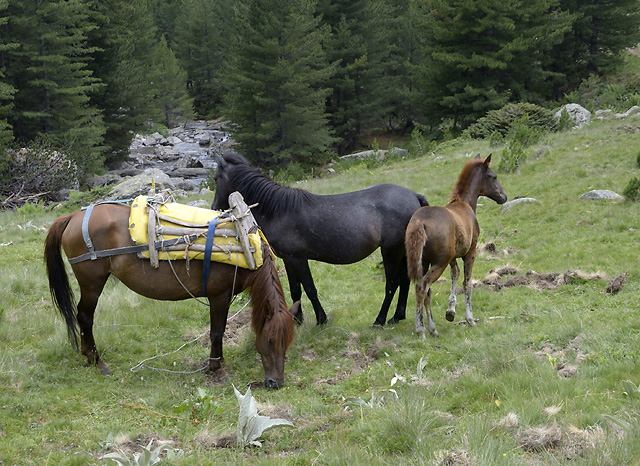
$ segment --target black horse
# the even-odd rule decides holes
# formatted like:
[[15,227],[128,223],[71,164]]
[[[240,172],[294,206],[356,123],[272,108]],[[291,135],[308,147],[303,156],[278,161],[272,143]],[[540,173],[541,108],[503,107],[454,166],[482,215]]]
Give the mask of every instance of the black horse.
[[[415,211],[429,202],[423,196],[398,185],[380,184],[355,192],[332,195],[316,195],[304,190],[278,185],[249,164],[245,158],[236,153],[229,153],[223,158],[216,155],[217,168],[215,174],[216,188],[212,208],[218,210],[228,208],[228,195],[235,191],[240,192],[248,205],[259,204],[251,210],[275,252],[284,262],[294,302],[300,300],[303,287],[313,306],[318,324],[326,323],[328,317],[319,301],[307,260],[315,260],[335,264],[348,264],[363,260],[380,246],[384,265],[386,281],[384,302],[373,325],[383,326],[395,292],[400,287],[396,311],[389,324],[404,319],[410,282],[407,271],[404,237],[408,222]],[[294,318],[301,324],[303,317],[301,307]]]

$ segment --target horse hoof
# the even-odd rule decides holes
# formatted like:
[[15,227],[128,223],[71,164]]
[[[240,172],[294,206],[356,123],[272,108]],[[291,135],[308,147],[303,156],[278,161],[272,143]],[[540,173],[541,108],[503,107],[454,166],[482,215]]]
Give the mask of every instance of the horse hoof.
[[111,375],[111,371],[108,365],[105,363],[101,361],[97,363],[97,368],[100,372],[101,374],[106,376]]
[[301,326],[303,323],[304,319],[302,315],[298,316],[299,315],[294,315],[293,318],[294,323],[298,326]]
[[475,319],[469,319],[471,320],[467,320],[467,324],[471,327],[475,327],[476,326]]
[[455,312],[447,312],[446,315],[446,320],[450,322],[453,322],[455,317]]
[[388,324],[394,324],[398,323],[402,320],[405,320],[405,317],[398,317],[394,316],[388,320],[387,323]]
[[326,325],[328,322],[328,318],[325,316],[324,318],[317,320],[317,325]]
[[228,375],[226,371],[222,368],[215,370],[212,375],[212,383],[215,384],[222,384],[226,383],[228,379]]
[[382,329],[384,328],[384,324],[382,324],[376,321],[371,326],[371,328],[376,329]]

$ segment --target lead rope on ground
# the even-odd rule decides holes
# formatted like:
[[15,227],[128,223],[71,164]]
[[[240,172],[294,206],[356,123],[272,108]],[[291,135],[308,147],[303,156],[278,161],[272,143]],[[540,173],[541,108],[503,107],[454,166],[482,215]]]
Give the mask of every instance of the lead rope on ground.
[[[203,332],[202,334],[192,340],[185,343],[175,350],[163,354],[150,357],[143,360],[134,366],[130,368],[130,371],[136,373],[145,368],[161,372],[165,372],[175,374],[192,374],[200,372],[208,368],[208,363],[213,360],[220,360],[220,358],[207,358],[203,361],[205,365],[198,369],[191,371],[177,371],[150,366],[146,364],[149,361],[180,352],[184,347],[197,341],[206,335],[207,332]],[[251,301],[250,298],[234,315],[227,319],[227,322],[233,319],[245,309]]]

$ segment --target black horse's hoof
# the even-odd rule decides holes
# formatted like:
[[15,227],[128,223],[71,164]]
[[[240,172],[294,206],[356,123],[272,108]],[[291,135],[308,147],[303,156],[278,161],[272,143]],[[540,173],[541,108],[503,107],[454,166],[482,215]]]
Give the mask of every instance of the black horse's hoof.
[[325,317],[322,319],[317,320],[317,324],[318,326],[322,325],[326,325],[328,323],[328,319],[329,318]]
[[303,315],[302,314],[298,315],[297,314],[293,316],[293,319],[294,323],[298,326],[302,325],[304,321]]
[[376,329],[383,329],[384,327],[384,322],[382,323],[375,321],[371,326],[371,328]]
[[394,324],[398,323],[402,320],[405,320],[406,318],[405,316],[401,316],[399,317],[394,315],[394,316],[387,321],[387,324]]
[[453,322],[455,318],[455,312],[447,312],[446,315],[446,320],[450,322]]

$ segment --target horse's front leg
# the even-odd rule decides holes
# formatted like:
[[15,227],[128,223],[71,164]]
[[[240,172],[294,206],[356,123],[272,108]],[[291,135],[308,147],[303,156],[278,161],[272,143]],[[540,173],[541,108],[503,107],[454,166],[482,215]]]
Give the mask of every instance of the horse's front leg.
[[210,307],[210,330],[211,350],[208,362],[210,371],[215,373],[221,369],[224,358],[222,348],[223,338],[226,327],[228,311],[232,295],[230,292],[209,299]]
[[468,325],[472,327],[476,325],[474,319],[472,312],[471,298],[472,290],[472,271],[475,259],[475,248],[469,255],[464,258],[464,275],[463,286],[465,297],[465,319]]
[[[302,292],[302,288],[301,283],[298,277],[297,277],[295,268],[291,266],[288,260],[285,260],[284,263],[289,285],[291,297],[293,302],[301,302]],[[295,324],[301,325],[304,320],[301,303],[298,310],[293,316]]]
[[446,319],[451,322],[453,322],[455,317],[455,309],[457,302],[456,293],[457,283],[460,273],[460,269],[455,258],[450,265],[451,280],[452,282],[451,286],[451,290],[448,302],[448,308],[446,314]]
[[[316,316],[317,324],[319,325],[327,323],[327,316],[318,298],[317,290],[315,286],[308,262],[306,259],[288,258],[285,262],[288,275],[290,268],[293,272],[293,274],[302,285],[308,298],[311,302]],[[298,301],[300,297],[299,293],[297,297],[292,294],[292,298],[294,302]],[[302,314],[302,309],[301,306],[296,316]]]

